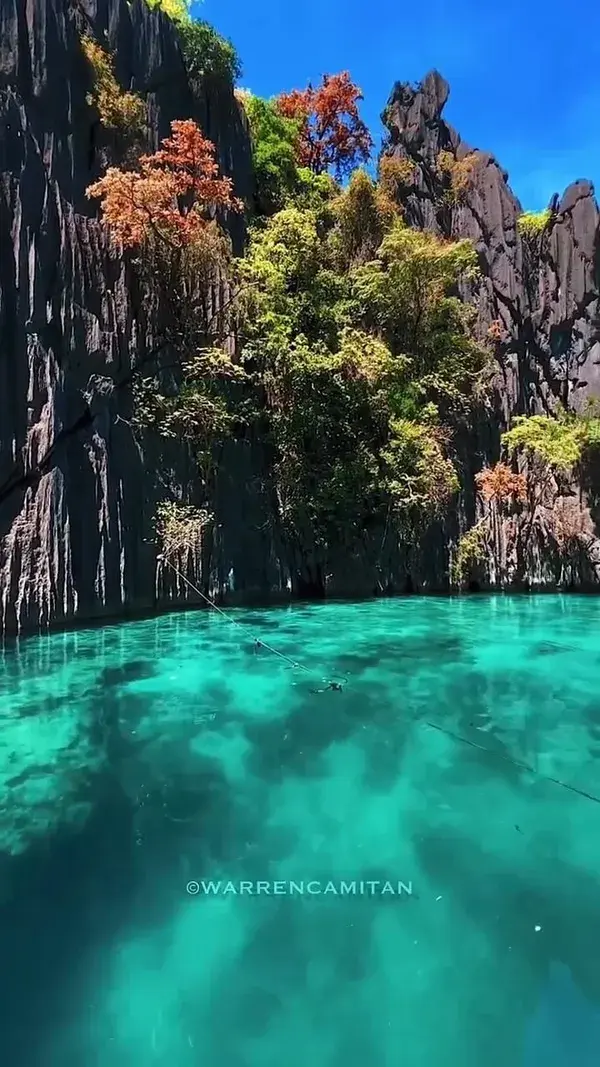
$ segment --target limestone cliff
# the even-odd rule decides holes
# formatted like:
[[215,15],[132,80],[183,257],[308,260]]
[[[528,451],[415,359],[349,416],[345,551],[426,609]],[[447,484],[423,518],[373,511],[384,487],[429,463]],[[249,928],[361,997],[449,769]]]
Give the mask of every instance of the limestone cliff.
[[[418,86],[396,83],[382,117],[389,133],[384,153],[414,165],[402,197],[406,220],[413,226],[430,229],[448,238],[470,238],[477,248],[483,280],[477,287],[464,290],[462,295],[475,303],[478,313],[477,329],[483,338],[491,328],[497,341],[494,409],[482,430],[484,458],[493,463],[499,456],[499,435],[514,414],[542,414],[554,411],[559,403],[570,410],[581,410],[588,398],[600,396],[600,215],[591,183],[580,179],[549,203],[549,218],[543,232],[530,241],[521,234],[517,221],[523,210],[508,184],[508,175],[490,153],[471,148],[441,116],[450,92],[447,82],[434,70]],[[569,575],[557,557],[551,533],[542,514],[539,528],[525,547],[509,528],[499,532],[507,579],[519,585],[595,585],[600,579],[600,545],[596,533],[598,476],[594,474],[585,494],[581,487],[567,486],[559,502],[578,508],[586,539],[585,550],[569,563]],[[455,160],[459,187],[454,190],[449,176]],[[501,581],[499,573],[488,573],[488,580],[493,586]],[[506,559],[507,538],[512,542],[513,559]]]
[[[157,500],[167,496],[194,501],[194,467],[183,447],[157,450],[154,442],[136,443],[127,419],[130,414],[129,373],[149,344],[138,295],[125,265],[109,251],[84,190],[99,174],[109,146],[87,98],[91,77],[80,47],[80,35],[90,32],[114,52],[119,83],[140,93],[146,99],[150,141],[155,144],[168,133],[173,118],[193,117],[217,145],[221,168],[235,178],[237,195],[244,197],[251,193],[251,157],[247,132],[230,85],[209,82],[192,94],[172,23],[137,0],[48,0],[0,0],[0,535],[0,597],[2,624],[8,631],[56,620],[151,608],[156,599],[152,518]],[[239,247],[243,235],[239,227],[232,235]]]
[[[390,133],[387,152],[415,163],[414,179],[405,199],[406,219],[413,225],[434,230],[448,237],[469,237],[478,249],[484,281],[476,297],[482,332],[493,322],[500,323],[502,339],[498,353],[504,377],[503,406],[505,414],[529,414],[552,410],[556,399],[578,408],[585,396],[600,396],[600,216],[591,183],[581,180],[571,185],[561,198],[555,195],[550,205],[551,218],[539,244],[530,251],[520,233],[516,221],[522,210],[508,183],[508,176],[491,154],[470,148],[441,117],[450,89],[438,72],[432,72],[415,88],[400,83],[395,86],[383,117]],[[438,164],[440,152],[447,152],[460,161],[468,160],[470,171],[464,197],[453,199],[445,195],[447,184]]]
[[[110,250],[85,192],[114,148],[87,101],[89,74],[78,40],[90,32],[114,52],[119,82],[146,98],[150,144],[165,136],[173,119],[193,117],[216,145],[222,170],[233,177],[237,196],[250,198],[253,185],[250,147],[246,126],[230,85],[210,79],[191,90],[172,24],[140,0],[0,0],[0,616],[5,632],[145,610],[191,599],[188,589],[161,572],[153,539],[153,515],[161,498],[199,503],[193,462],[183,445],[136,437],[131,428],[130,372],[151,346],[154,325],[145,321],[142,296],[127,265]],[[590,185],[580,181],[553,205],[553,218],[538,261],[528,264],[515,222],[520,208],[494,158],[478,152],[473,194],[452,208],[440,201],[435,160],[441,147],[461,158],[470,150],[440,117],[449,89],[438,75],[430,75],[419,89],[397,85],[386,111],[392,152],[411,156],[417,177],[406,203],[408,221],[476,240],[485,277],[479,291],[463,295],[477,300],[481,330],[498,319],[502,327],[497,417],[482,425],[468,448],[468,463],[474,470],[498,449],[499,430],[511,412],[543,410],[561,396],[576,404],[582,396],[600,390],[597,258],[598,214]],[[375,592],[446,588],[448,545],[474,508],[468,492],[447,526],[433,529],[419,546],[396,544],[386,528],[371,530],[324,558],[309,545],[291,547],[281,536],[269,459],[258,440],[232,441],[221,454],[211,525],[199,556],[185,562],[189,572],[207,593],[232,588],[239,599],[295,594],[369,595]],[[236,247],[244,243],[241,223],[230,225]]]

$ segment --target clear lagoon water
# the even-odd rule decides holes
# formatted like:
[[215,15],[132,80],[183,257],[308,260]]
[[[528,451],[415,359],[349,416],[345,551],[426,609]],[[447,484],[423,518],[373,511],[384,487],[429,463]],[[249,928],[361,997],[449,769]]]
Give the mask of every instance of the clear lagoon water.
[[[592,1067],[600,1050],[600,802],[600,645],[600,597],[476,597],[460,599],[418,598],[230,612],[237,625],[204,611],[23,640],[6,648],[0,658],[0,1061],[11,1067],[468,1067]],[[252,643],[256,635],[308,671]],[[322,691],[324,678],[343,681],[343,691]],[[207,881],[222,883],[213,895],[201,887]]]

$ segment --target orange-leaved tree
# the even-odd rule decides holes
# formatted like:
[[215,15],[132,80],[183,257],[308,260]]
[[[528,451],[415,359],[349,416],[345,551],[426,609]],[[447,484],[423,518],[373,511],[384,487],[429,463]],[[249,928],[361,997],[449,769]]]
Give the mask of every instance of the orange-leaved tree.
[[324,75],[322,84],[315,89],[311,84],[305,89],[282,94],[276,100],[277,109],[282,116],[296,120],[299,125],[299,164],[319,174],[333,168],[338,176],[348,172],[360,163],[368,161],[373,145],[373,140],[365,124],[359,116],[358,103],[363,99],[361,91],[352,81],[348,72],[343,72],[333,75]]
[[214,217],[219,208],[238,211],[244,206],[234,197],[231,179],[220,176],[213,145],[192,120],[172,122],[170,135],[155,153],[140,156],[134,169],[110,168],[102,178],[87,189],[89,197],[100,200],[103,220],[119,247],[140,250],[132,265],[139,275],[144,298],[139,312],[149,326],[141,333],[152,338],[152,346],[137,356],[136,363],[118,383],[120,388],[133,382],[134,422],[168,437],[190,440],[207,483],[212,475],[212,450],[214,442],[227,433],[231,421],[222,385],[235,376],[235,368],[223,349],[231,334],[228,281],[230,264],[230,242]]
[[515,473],[504,463],[499,462],[492,467],[486,468],[474,476],[478,488],[486,502],[495,502],[501,505],[510,502],[525,502],[527,498],[527,480],[525,474]]
[[151,236],[173,247],[181,248],[192,243],[209,223],[209,214],[219,207],[237,211],[244,207],[233,195],[231,178],[219,176],[214,147],[192,120],[173,121],[171,126],[172,136],[163,140],[161,149],[150,155],[142,155],[135,170],[110,167],[102,178],[87,189],[87,196],[101,200],[103,216],[113,235],[125,247],[135,247]]

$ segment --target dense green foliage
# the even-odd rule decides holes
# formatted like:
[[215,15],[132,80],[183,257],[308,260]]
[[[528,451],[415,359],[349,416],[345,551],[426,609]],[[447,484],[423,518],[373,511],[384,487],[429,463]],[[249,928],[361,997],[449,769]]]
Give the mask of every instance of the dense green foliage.
[[193,0],[145,0],[150,8],[160,10],[174,21],[179,22],[190,18],[189,11]]
[[124,91],[115,77],[113,57],[91,37],[84,35],[81,39],[81,47],[90,68],[92,76],[92,90],[87,99],[88,104],[96,108],[101,125],[108,129],[116,131],[131,142],[142,137],[146,118],[146,106],[144,100],[137,94]]
[[207,76],[215,77],[234,82],[241,76],[242,69],[239,57],[232,43],[220,35],[211,25],[204,21],[187,19],[178,24],[178,31],[188,74],[192,82],[196,82]]
[[600,442],[600,419],[592,416],[568,414],[562,412],[556,417],[538,415],[527,417],[517,417],[512,428],[504,434],[502,440],[510,457],[521,449],[531,458],[540,462],[555,472],[568,472],[580,461],[586,449],[597,446]]
[[[135,424],[164,437],[187,441],[197,460],[209,506],[220,448],[230,437],[260,436],[272,460],[272,478],[285,534],[300,545],[314,548],[323,562],[337,544],[352,545],[370,527],[412,540],[432,521],[443,517],[460,487],[454,443],[477,399],[488,355],[471,337],[471,311],[455,296],[459,280],[477,277],[477,254],[469,241],[448,242],[404,225],[398,191],[413,179],[406,161],[380,167],[377,182],[359,168],[344,189],[327,173],[303,166],[296,119],[283,117],[272,103],[238,91],[251,131],[257,194],[245,255],[234,261],[216,223],[201,226],[193,241],[179,248],[140,235],[140,267],[166,326],[158,348],[166,358],[134,376]],[[233,53],[211,52],[212,31],[190,19],[186,10],[168,11],[178,26],[191,78],[218,73],[234,78],[238,71]],[[191,155],[180,174],[171,151],[161,155],[156,179],[174,191],[194,162]],[[185,229],[188,218],[183,201],[169,197],[170,211]],[[207,203],[226,182],[206,172]],[[114,171],[111,180],[122,183],[134,179]],[[214,293],[221,294],[215,313]]]
[[257,192],[257,211],[263,215],[270,215],[282,208],[287,200],[296,192],[298,185],[297,144],[299,134],[298,123],[279,115],[273,103],[246,92],[241,99],[249,122],[253,151],[253,161]]
[[224,38],[207,21],[192,19],[190,12],[192,0],[145,0],[149,7],[160,10],[170,18],[176,25],[188,74],[192,83],[197,82],[208,75],[235,82],[241,75],[241,65],[239,57],[232,42]]
[[[387,191],[359,169],[344,190],[329,177],[298,168],[288,153],[285,165],[272,170],[270,216],[258,218],[251,229],[247,254],[230,267],[232,285],[238,287],[234,315],[240,366],[212,350],[195,352],[189,328],[181,334],[180,379],[169,391],[159,378],[145,378],[136,385],[138,421],[162,435],[187,440],[195,451],[207,490],[218,444],[253,423],[274,456],[273,478],[287,537],[319,550],[323,557],[338,543],[351,543],[372,525],[393,529],[409,538],[446,511],[460,485],[452,456],[454,430],[473,402],[486,355],[471,339],[466,309],[451,293],[460,277],[476,275],[476,252],[468,242],[446,242],[406,227]],[[278,128],[268,105],[249,103],[258,146],[267,144],[263,158],[267,165],[278,135],[289,146],[288,127]],[[285,205],[273,212],[277,198]]]
[[244,292],[241,340],[244,365],[264,390],[270,415],[270,439],[278,459],[276,477],[284,517],[289,534],[325,547],[393,514],[398,525],[412,531],[445,510],[460,484],[448,451],[454,419],[473,401],[475,385],[487,357],[470,339],[465,309],[450,293],[460,276],[476,274],[476,255],[469,242],[449,243],[407,228],[386,193],[362,171],[357,171],[345,191],[333,185],[305,203],[293,202],[253,229],[246,259],[241,264]]
[[551,217],[551,213],[549,209],[538,212],[526,212],[520,215],[517,220],[517,226],[522,236],[527,240],[533,240],[539,237],[544,231]]
[[452,559],[450,574],[451,584],[460,587],[464,583],[475,568],[485,560],[485,549],[488,532],[487,523],[479,522],[469,530],[460,538]]

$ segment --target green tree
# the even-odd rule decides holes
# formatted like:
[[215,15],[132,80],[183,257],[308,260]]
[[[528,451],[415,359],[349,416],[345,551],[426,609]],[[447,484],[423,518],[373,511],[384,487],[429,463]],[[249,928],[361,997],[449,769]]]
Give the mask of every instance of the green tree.
[[92,91],[87,97],[87,103],[96,108],[101,125],[108,129],[115,130],[130,142],[141,141],[143,136],[146,118],[146,103],[138,94],[124,91],[118,83],[115,75],[113,57],[89,36],[85,35],[81,40],[82,49],[92,73]]
[[517,226],[519,231],[524,238],[531,242],[540,237],[546,228],[551,218],[551,213],[550,208],[539,212],[525,212],[520,215],[517,220]]
[[586,425],[584,421],[561,412],[557,418],[545,415],[523,416],[516,416],[512,428],[503,435],[502,441],[510,458],[521,449],[530,460],[536,460],[552,471],[567,473],[580,461],[586,437]]
[[232,42],[222,36],[207,22],[200,20],[182,19],[178,24],[178,33],[189,78],[192,83],[198,83],[208,76],[235,83],[242,73],[241,61]]
[[351,541],[368,522],[384,512],[386,504],[379,453],[388,436],[389,412],[386,406],[386,388],[399,370],[385,345],[373,338],[355,331],[346,331],[342,335],[338,351],[332,354],[321,343],[311,345],[301,338],[279,354],[275,364],[270,393],[272,436],[278,458],[276,475],[283,516],[289,533],[303,542],[308,535],[316,545],[325,549],[344,540]]
[[553,506],[557,479],[573,476],[585,455],[600,446],[600,420],[593,409],[582,414],[568,413],[561,409],[556,416],[542,415],[516,417],[510,430],[503,434],[502,442],[510,458],[522,453],[526,460],[530,516],[529,533],[533,529],[538,507],[545,504]]
[[450,294],[461,278],[475,278],[478,272],[476,251],[470,241],[446,242],[430,233],[413,230],[398,220],[383,240],[376,260],[352,272],[350,276],[352,295],[350,306],[353,318],[385,339],[392,352],[408,355],[412,362],[411,408],[407,408],[406,415],[415,414],[414,405],[432,400],[448,410],[460,409],[472,398],[477,380],[487,363],[488,355],[473,340],[469,330],[471,311],[457,297]]
[[299,122],[280,116],[272,102],[250,94],[244,94],[243,103],[250,127],[256,188],[256,206],[259,214],[269,216],[282,208],[298,188],[297,146],[299,135]]
[[321,341],[332,351],[336,345],[340,326],[339,305],[346,290],[346,278],[333,270],[318,211],[291,206],[277,213],[262,227],[254,227],[246,259],[240,266],[245,295],[243,336],[246,349],[252,341],[252,356],[268,363],[270,352],[277,351],[283,341],[291,343],[301,336],[312,342]]
[[444,434],[433,424],[400,418],[390,420],[388,442],[381,455],[383,463],[384,485],[389,495],[395,511],[404,526],[415,532],[427,521],[442,515],[459,488],[459,480],[453,464],[445,452]]
[[[413,530],[444,511],[459,485],[447,448],[449,436],[440,423],[438,410],[415,371],[434,368],[447,389],[471,391],[473,355],[456,299],[445,296],[446,289],[462,273],[473,269],[474,255],[471,245],[449,246],[420,235],[398,236],[393,226],[394,212],[368,177],[359,172],[344,193],[338,193],[323,211],[289,206],[253,231],[247,258],[241,267],[246,287],[244,357],[254,373],[258,373],[267,397],[282,510],[289,527],[301,540],[309,529],[322,549],[391,513],[404,528]],[[437,361],[418,368],[411,348],[414,320],[420,313],[428,344],[420,334],[416,357],[439,350]],[[386,227],[397,239],[394,245],[382,241],[378,260],[348,272],[346,264],[373,251]],[[404,293],[398,294],[398,280],[403,281]]]
[[190,11],[192,0],[146,0],[147,5],[152,9],[157,9],[161,11],[175,22],[183,22],[190,19]]
[[360,168],[353,173],[347,187],[332,202],[332,211],[335,223],[331,241],[338,268],[344,271],[363,265],[376,257],[385,235],[399,216],[399,209],[386,193]]

